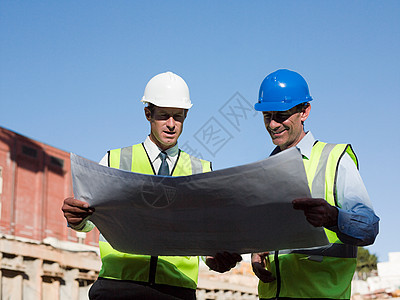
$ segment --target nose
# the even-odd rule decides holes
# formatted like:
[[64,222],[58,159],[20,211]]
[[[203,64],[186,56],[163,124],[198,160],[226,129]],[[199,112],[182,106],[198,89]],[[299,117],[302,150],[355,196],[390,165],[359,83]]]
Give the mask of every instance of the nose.
[[282,123],[277,122],[273,117],[269,122],[269,124],[267,124],[268,127],[273,130],[278,128],[281,124]]
[[173,131],[175,126],[175,121],[173,117],[171,117],[166,121],[166,125],[170,131]]

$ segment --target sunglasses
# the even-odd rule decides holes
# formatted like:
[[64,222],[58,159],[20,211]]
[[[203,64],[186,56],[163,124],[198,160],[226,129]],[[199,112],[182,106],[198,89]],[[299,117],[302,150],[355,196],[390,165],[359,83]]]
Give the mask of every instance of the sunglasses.
[[301,106],[296,106],[288,110],[284,111],[275,111],[269,112],[265,111],[263,112],[264,120],[264,121],[269,123],[272,120],[277,121],[275,122],[281,123],[285,121],[293,115],[303,110],[304,106],[303,105]]

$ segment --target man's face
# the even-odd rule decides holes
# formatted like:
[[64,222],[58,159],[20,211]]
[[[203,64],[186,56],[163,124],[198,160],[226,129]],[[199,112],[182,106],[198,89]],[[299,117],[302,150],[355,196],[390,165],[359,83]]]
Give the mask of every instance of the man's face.
[[267,130],[271,137],[272,141],[275,145],[279,146],[281,150],[285,150],[298,144],[305,135],[302,122],[304,122],[308,117],[311,107],[309,103],[307,106],[300,107],[296,106],[286,111],[264,111],[263,113],[265,126]]
[[161,150],[166,150],[172,147],[176,144],[178,139],[182,132],[183,128],[183,123],[186,117],[187,113],[187,109],[175,108],[171,108],[159,107],[155,106],[152,114],[149,108],[145,107],[145,114],[147,119],[151,125],[151,129],[150,138]]

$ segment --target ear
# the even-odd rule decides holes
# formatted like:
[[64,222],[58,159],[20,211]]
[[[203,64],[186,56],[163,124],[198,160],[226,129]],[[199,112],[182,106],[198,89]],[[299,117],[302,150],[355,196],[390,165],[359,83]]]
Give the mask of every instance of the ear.
[[149,122],[150,121],[152,120],[151,113],[150,109],[146,107],[144,109],[146,118]]
[[307,119],[309,115],[311,110],[311,106],[309,102],[303,109],[301,113],[301,121],[303,122]]

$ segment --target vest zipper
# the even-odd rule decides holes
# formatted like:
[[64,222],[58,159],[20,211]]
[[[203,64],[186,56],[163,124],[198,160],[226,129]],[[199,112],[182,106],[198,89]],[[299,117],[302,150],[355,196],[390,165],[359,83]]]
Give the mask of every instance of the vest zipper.
[[158,256],[151,256],[150,260],[149,273],[149,284],[151,285],[155,284],[156,270],[157,268]]
[[278,299],[280,295],[281,285],[281,279],[280,274],[279,261],[278,254],[279,256],[279,252],[277,249],[274,254],[274,258],[276,271],[277,289],[276,295],[276,299]]

